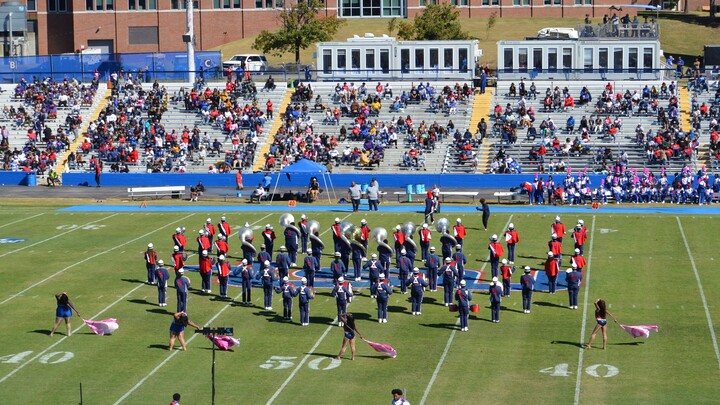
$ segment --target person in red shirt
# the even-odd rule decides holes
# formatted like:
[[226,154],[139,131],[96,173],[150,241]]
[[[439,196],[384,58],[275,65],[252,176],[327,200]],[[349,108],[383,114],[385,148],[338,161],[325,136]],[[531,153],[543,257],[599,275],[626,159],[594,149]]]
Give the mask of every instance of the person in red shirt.
[[514,271],[514,267],[509,265],[507,259],[502,259],[502,266],[500,266],[500,271],[502,276],[503,290],[503,296],[508,297],[510,296],[511,284],[511,277]]
[[184,262],[185,258],[182,252],[179,251],[179,247],[178,246],[174,246],[174,251],[172,255],[173,267],[174,271],[177,272],[177,270],[184,267]]
[[214,245],[216,249],[216,252],[218,256],[226,256],[229,249],[228,243],[223,235],[219,235],[217,240],[215,241]]
[[155,275],[156,264],[158,259],[153,243],[149,243],[147,246],[147,250],[144,254],[144,259],[146,264],[147,274],[147,280],[146,284],[156,284]]
[[571,234],[575,242],[574,246],[577,251],[578,249],[581,255],[583,254],[584,246],[587,236],[583,231],[579,223],[574,230],[575,231]]
[[97,160],[95,164],[95,175],[96,187],[101,187],[100,177],[101,177],[102,170],[103,166],[102,165],[102,161],[98,160]]
[[175,232],[171,237],[173,241],[174,246],[178,248],[177,250],[181,253],[185,253],[184,252],[186,245],[186,238],[184,234],[183,233],[183,229],[179,227],[177,228],[176,228]]
[[219,235],[225,236],[224,237],[227,242],[228,241],[230,237],[231,233],[231,229],[230,225],[227,221],[225,216],[221,216],[221,221],[218,225],[217,228]]
[[268,120],[274,119],[273,118],[273,104],[271,100],[269,98],[266,104],[266,116]]
[[466,236],[466,229],[463,224],[462,226],[462,222],[461,218],[457,218],[456,223],[457,224],[453,227],[454,235],[454,236],[458,244],[462,246],[464,240]]
[[559,242],[556,234],[552,234],[551,239],[548,243],[548,248],[553,254],[553,256],[558,263],[559,266],[561,266],[562,260],[562,244]]
[[546,274],[548,278],[549,290],[548,292],[551,294],[555,294],[556,289],[557,277],[559,271],[559,267],[558,263],[555,259],[552,251],[548,251],[548,257],[545,262],[544,267]]
[[559,216],[555,216],[555,221],[551,226],[551,234],[555,234],[557,238],[557,239],[561,244],[563,241],[563,237],[564,237],[566,233],[566,229]]
[[583,255],[580,253],[580,249],[575,248],[575,255],[571,256],[571,260],[572,266],[573,269],[577,269],[577,271],[582,271],[586,264],[586,262]]
[[508,260],[511,265],[514,265],[515,249],[516,245],[519,241],[519,235],[517,231],[514,227],[514,223],[510,223],[506,232],[505,233],[505,238],[508,250]]
[[[211,245],[212,245],[213,239],[217,232],[217,231],[212,222],[211,218],[207,218],[203,229],[205,230],[206,236],[207,236],[209,240]],[[211,252],[210,248],[208,252]]]
[[202,285],[201,290],[205,293],[211,293],[211,276],[213,263],[211,258],[208,255],[209,252],[207,250],[203,250],[200,255],[199,260],[199,270],[201,277],[202,281]]
[[227,262],[225,255],[220,255],[216,264],[216,268],[217,272],[220,291],[220,299],[228,299],[227,294],[228,280],[230,272],[230,268]]
[[198,254],[200,254],[204,251],[209,251],[211,248],[211,243],[209,239],[206,235],[206,231],[201,230],[197,232],[200,234],[199,235],[197,239],[196,239],[198,243]]
[[488,250],[490,251],[490,255],[491,269],[492,277],[498,277],[498,268],[500,259],[504,253],[504,250],[502,246],[498,241],[498,237],[495,234],[491,236],[489,245],[488,246]]
[[401,225],[396,225],[395,230],[393,236],[395,243],[396,263],[399,263],[401,255],[401,250],[403,249],[405,241],[405,236],[401,229]]
[[432,232],[429,228],[428,223],[423,223],[422,228],[418,232],[420,236],[421,258],[423,262],[427,260],[428,256],[428,252],[432,238]]

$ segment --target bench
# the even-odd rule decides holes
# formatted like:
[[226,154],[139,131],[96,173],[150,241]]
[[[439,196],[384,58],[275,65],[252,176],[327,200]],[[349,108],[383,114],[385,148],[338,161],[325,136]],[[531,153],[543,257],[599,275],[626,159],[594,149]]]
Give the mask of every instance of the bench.
[[[397,197],[399,203],[400,201],[401,203],[401,197],[406,196],[408,196],[408,193],[404,191],[397,191],[392,193]],[[418,196],[425,195],[425,193],[410,193],[409,196]]]
[[439,194],[442,198],[442,202],[445,202],[445,197],[448,196],[459,196],[472,197],[472,200],[474,204],[476,198],[479,194],[479,192],[475,191],[450,191],[446,192],[444,191]]
[[519,195],[520,193],[516,191],[501,191],[499,192],[494,192],[494,196],[498,198],[498,203],[500,203],[501,198],[505,198],[512,199],[514,195]]
[[176,198],[181,198],[185,194],[186,186],[159,186],[157,187],[132,187],[127,189],[128,194],[133,201],[135,197],[153,197],[153,199],[157,199],[163,196],[170,196]]

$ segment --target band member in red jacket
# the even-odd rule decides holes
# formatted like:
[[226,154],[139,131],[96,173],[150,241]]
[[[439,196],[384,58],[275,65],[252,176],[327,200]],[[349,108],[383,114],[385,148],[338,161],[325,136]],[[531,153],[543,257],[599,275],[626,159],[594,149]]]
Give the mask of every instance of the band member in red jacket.
[[149,243],[147,246],[147,250],[144,254],[144,259],[146,264],[147,274],[147,284],[156,284],[155,273],[156,268],[156,264],[158,260],[157,253],[155,252],[153,243]]
[[198,231],[199,235],[197,239],[196,238],[198,245],[198,254],[201,255],[203,251],[211,252],[211,247],[212,247],[211,243],[204,230],[200,230]]
[[555,259],[552,251],[548,251],[548,257],[545,263],[544,268],[548,277],[549,291],[550,294],[555,294],[558,272],[559,274],[559,267],[558,263]]
[[582,271],[586,264],[586,261],[580,251],[581,250],[577,248],[575,249],[575,253],[576,254],[571,257],[571,262],[574,269],[577,268],[577,271]]
[[508,250],[508,260],[511,265],[515,264],[514,263],[515,253],[515,249],[516,245],[519,241],[519,234],[515,228],[513,223],[510,223],[506,232],[505,233],[505,238]]
[[212,264],[212,259],[208,255],[208,250],[203,250],[200,255],[199,260],[199,270],[202,280],[202,284],[201,288],[203,292],[207,293],[211,293],[211,277],[213,262]]
[[[203,228],[211,244],[211,246],[214,238],[214,237],[217,233],[217,231],[212,222],[211,218],[206,218],[206,223]],[[208,253],[211,253],[210,249]]]
[[579,223],[574,230],[572,236],[575,242],[574,246],[576,250],[579,250],[580,254],[584,254],[584,245],[586,241],[587,237],[586,233],[582,229]]
[[457,218],[456,223],[456,224],[453,228],[454,235],[457,242],[457,244],[463,245],[463,241],[466,236],[466,229],[464,225],[462,225],[462,223],[461,218]]
[[489,246],[488,244],[488,249],[490,252],[490,257],[491,269],[492,277],[496,278],[498,275],[498,267],[500,259],[504,254],[504,250],[502,246],[498,241],[498,237],[495,234],[491,236]]
[[428,223],[423,223],[422,227],[418,232],[420,236],[421,257],[422,261],[426,261],[428,257],[428,252],[432,238],[432,232],[429,228]]
[[267,224],[262,234],[264,244],[269,255],[272,256],[272,253],[274,245],[274,241],[276,238],[276,236],[272,226],[269,224]]
[[172,255],[173,269],[176,273],[179,269],[184,267],[184,262],[185,258],[182,252],[180,252],[178,246],[174,246],[174,251]]
[[227,294],[228,280],[230,272],[230,268],[228,264],[224,255],[220,255],[216,264],[216,268],[218,276],[219,285],[220,291],[220,298],[225,299],[227,298]]
[[563,239],[566,233],[566,229],[565,226],[561,221],[559,216],[555,216],[555,221],[551,226],[551,234],[555,234],[557,237],[557,239],[562,245]]
[[562,245],[558,238],[556,234],[552,234],[551,239],[548,243],[548,248],[553,254],[554,258],[558,263],[560,267],[562,264]]
[[218,234],[224,236],[225,240],[228,241],[232,233],[230,224],[226,221],[226,217],[222,215],[221,220],[221,221],[217,226],[217,228]]
[[405,242],[405,236],[401,229],[401,225],[396,225],[395,230],[393,234],[396,257],[396,263],[399,263],[401,255],[400,253],[403,249]]
[[228,244],[225,237],[221,234],[220,234],[214,244],[215,249],[218,256],[226,256],[228,252],[229,248]]
[[181,253],[184,253],[187,241],[185,236],[183,232],[185,232],[183,228],[177,227],[179,228],[176,228],[175,232],[172,236],[172,238],[174,246],[178,247],[178,251]]

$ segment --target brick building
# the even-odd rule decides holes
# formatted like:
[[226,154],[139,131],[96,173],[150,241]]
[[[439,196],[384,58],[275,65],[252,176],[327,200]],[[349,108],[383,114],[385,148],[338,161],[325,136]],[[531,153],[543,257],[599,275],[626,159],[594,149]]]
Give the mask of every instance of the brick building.
[[[100,48],[104,51],[125,53],[136,52],[181,51],[185,49],[182,39],[185,28],[185,1],[178,0],[24,0],[28,13],[28,37],[35,37],[34,45],[29,42],[19,54],[53,54],[73,52],[83,48]],[[284,0],[194,0],[196,49],[206,50],[237,39],[257,34],[262,30],[275,26]],[[599,19],[608,12],[609,5],[623,3],[615,0],[450,0],[458,9],[462,18],[489,17],[493,12],[499,17],[582,17],[586,14]],[[347,18],[378,17],[412,17],[419,13],[430,0],[326,0],[322,13],[329,16],[336,15]],[[691,9],[700,4],[700,0],[689,0]],[[634,9],[622,10],[631,14]]]

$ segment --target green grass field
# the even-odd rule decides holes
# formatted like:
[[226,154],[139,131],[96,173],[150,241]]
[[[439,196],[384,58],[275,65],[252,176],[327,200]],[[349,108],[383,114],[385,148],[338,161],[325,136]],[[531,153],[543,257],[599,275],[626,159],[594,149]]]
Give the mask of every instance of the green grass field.
[[[412,404],[538,403],[543,404],[619,404],[632,403],[685,404],[716,403],[720,397],[720,364],[715,337],[720,319],[720,283],[713,260],[718,251],[713,239],[720,229],[720,218],[711,216],[637,215],[604,214],[602,210],[582,213],[591,237],[585,252],[588,263],[578,311],[567,310],[567,294],[535,293],[532,315],[523,315],[519,291],[504,300],[500,324],[490,323],[488,295],[477,292],[473,298],[483,309],[471,317],[469,333],[456,332],[456,315],[442,305],[442,292],[426,293],[422,316],[411,316],[409,295],[391,295],[389,323],[377,324],[375,303],[361,290],[350,308],[358,320],[358,328],[368,339],[393,345],[400,354],[394,360],[380,355],[358,340],[358,358],[333,362],[342,341],[342,329],[330,325],[337,314],[328,290],[320,290],[311,305],[311,326],[299,327],[296,301],[295,322],[289,323],[262,309],[262,290],[253,290],[254,307],[235,306],[192,291],[189,301],[190,319],[201,325],[232,326],[243,344],[231,352],[217,352],[217,403],[237,404],[335,404],[380,404],[389,402],[391,388],[405,388]],[[148,242],[153,242],[162,259],[169,262],[172,230],[185,225],[189,239],[209,215],[216,223],[221,213],[58,212],[56,206],[5,203],[0,215],[0,238],[23,238],[24,243],[0,243],[0,304],[3,326],[0,336],[0,404],[79,403],[79,383],[83,385],[84,404],[168,404],[173,392],[182,392],[184,404],[210,404],[210,342],[189,332],[188,352],[167,352],[168,329],[176,301],[174,291],[168,290],[168,308],[157,307],[156,287],[143,285],[145,270],[142,255]],[[521,234],[516,264],[541,267],[553,214],[494,214],[488,233],[483,233],[477,214],[460,214],[469,230],[466,249],[469,269],[490,271],[485,262],[488,234],[501,233],[511,220]],[[594,326],[592,303],[599,296],[607,300],[613,313],[625,324],[660,324],[660,332],[649,339],[635,339],[610,322],[608,350],[602,352],[600,336],[590,352],[579,349]],[[118,318],[121,328],[111,336],[95,336],[73,316],[74,335],[66,339],[64,325],[54,337],[47,336],[54,319],[54,293],[67,290],[82,315],[91,319]],[[396,223],[421,220],[420,214],[340,213],[339,217],[357,224],[364,217],[372,227],[393,228]],[[242,223],[278,225],[279,212],[231,213],[226,215],[236,231]],[[338,212],[308,213],[326,229]],[[236,236],[230,244],[233,265],[241,254]],[[560,214],[567,226],[575,225],[577,214]],[[201,286],[198,273],[189,273],[194,288]],[[564,253],[570,253],[573,245],[566,239]],[[237,297],[241,289],[232,288],[229,295]],[[322,238],[332,247],[329,231]],[[282,310],[276,295],[273,308]],[[453,220],[459,214],[442,214]],[[197,255],[187,261],[197,265]]]

